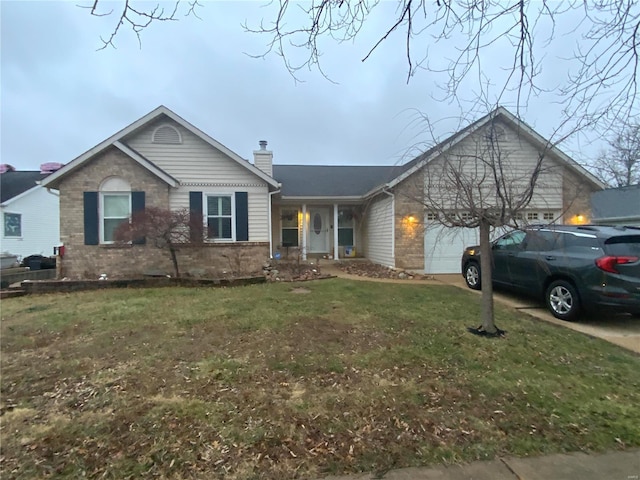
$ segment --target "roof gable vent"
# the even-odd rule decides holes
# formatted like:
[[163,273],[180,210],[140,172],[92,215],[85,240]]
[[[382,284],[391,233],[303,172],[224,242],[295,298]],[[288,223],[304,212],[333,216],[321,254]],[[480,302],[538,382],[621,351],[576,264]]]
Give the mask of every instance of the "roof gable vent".
[[152,142],[160,144],[182,144],[182,139],[180,133],[177,129],[172,126],[168,125],[161,125],[154,130],[152,137]]

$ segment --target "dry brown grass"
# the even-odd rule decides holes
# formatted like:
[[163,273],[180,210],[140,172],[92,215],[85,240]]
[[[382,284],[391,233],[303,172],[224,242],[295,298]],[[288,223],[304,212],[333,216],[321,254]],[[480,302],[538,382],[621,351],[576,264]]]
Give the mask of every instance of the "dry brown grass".
[[509,332],[504,339],[485,340],[466,333],[465,327],[475,323],[477,297],[450,287],[379,284],[332,279],[300,284],[273,284],[230,289],[168,289],[105,291],[4,300],[2,305],[1,478],[190,478],[271,479],[319,477],[327,474],[385,470],[389,468],[487,458],[502,454],[524,455],[571,450],[621,448],[640,445],[640,359],[603,342],[537,322],[514,310],[498,309],[498,324]]

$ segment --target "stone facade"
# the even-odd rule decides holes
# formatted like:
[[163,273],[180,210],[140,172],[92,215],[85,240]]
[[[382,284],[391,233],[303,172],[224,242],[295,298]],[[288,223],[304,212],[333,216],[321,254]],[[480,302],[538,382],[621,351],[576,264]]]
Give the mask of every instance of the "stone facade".
[[420,170],[401,183],[394,189],[395,201],[395,260],[397,268],[422,270],[425,264],[424,251],[424,204],[419,198],[423,198],[424,180],[424,172]]
[[[139,277],[149,272],[173,275],[173,268],[168,250],[156,248],[151,244],[137,245],[84,245],[84,214],[83,193],[89,191],[99,191],[103,181],[115,175],[129,182],[132,191],[145,191],[145,207],[169,208],[170,186],[115,148],[111,148],[67,175],[60,183],[61,240],[65,247],[65,254],[61,261],[60,276],[74,279],[95,279],[104,273],[110,278]],[[199,245],[183,245],[178,250],[178,264],[182,274],[203,277],[215,277],[244,275],[260,271],[263,263],[269,257],[269,246],[267,242],[243,242],[239,243],[207,243]]]
[[562,191],[564,223],[571,223],[571,220],[581,214],[588,224],[591,220],[591,204],[590,202],[591,194],[600,189],[572,171],[565,167],[562,174],[562,183],[563,187]]

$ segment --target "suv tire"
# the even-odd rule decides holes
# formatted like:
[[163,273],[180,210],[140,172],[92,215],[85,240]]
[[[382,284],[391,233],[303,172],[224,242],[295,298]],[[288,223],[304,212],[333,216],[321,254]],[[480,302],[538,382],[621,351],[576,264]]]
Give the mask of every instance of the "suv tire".
[[469,262],[465,267],[464,277],[467,285],[470,289],[479,290],[481,289],[481,285],[480,270],[478,263],[474,262]]
[[567,321],[573,321],[577,318],[580,308],[580,301],[576,289],[570,282],[563,280],[556,280],[550,284],[545,293],[545,299],[548,309],[556,318]]

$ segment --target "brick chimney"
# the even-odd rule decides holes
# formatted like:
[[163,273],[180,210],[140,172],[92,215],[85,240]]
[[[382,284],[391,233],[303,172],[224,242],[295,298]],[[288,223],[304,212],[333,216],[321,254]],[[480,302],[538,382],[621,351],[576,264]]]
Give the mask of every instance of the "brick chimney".
[[267,141],[262,139],[259,143],[260,149],[254,151],[254,165],[268,175],[273,177],[273,170],[272,166],[273,152],[267,149]]

